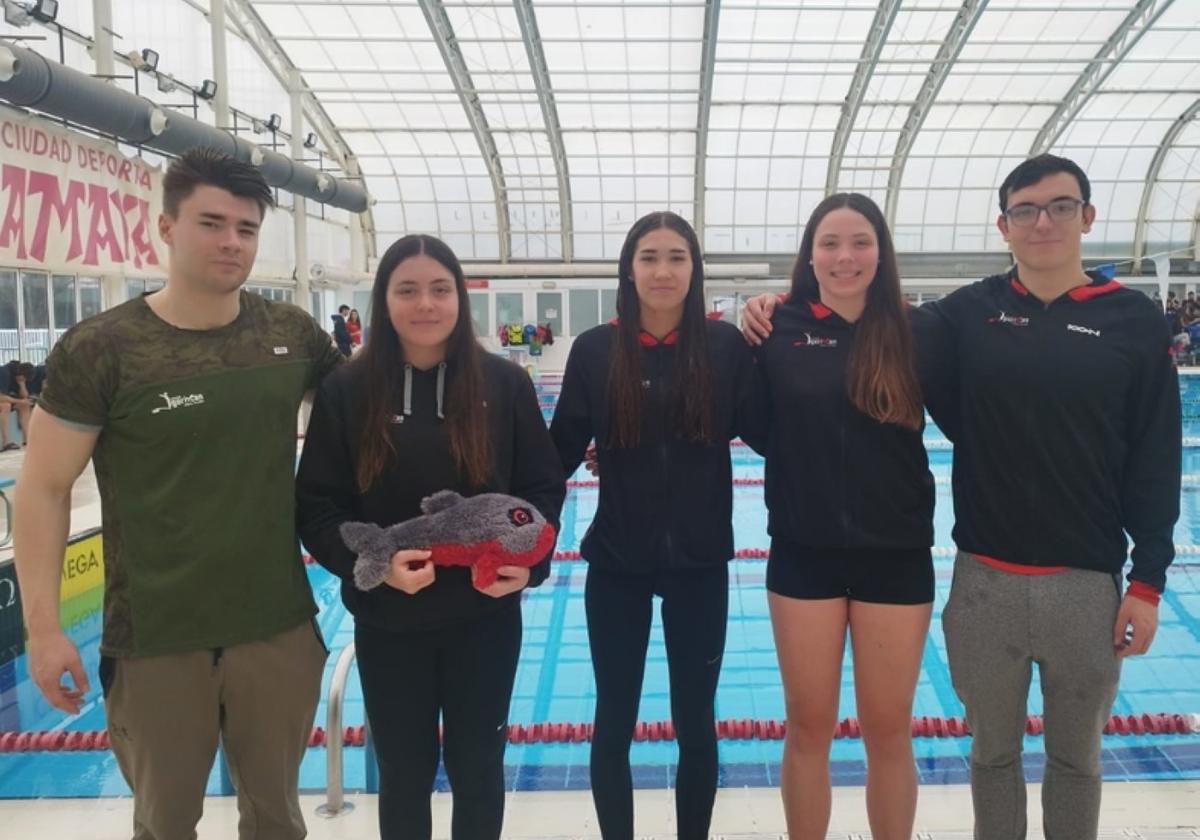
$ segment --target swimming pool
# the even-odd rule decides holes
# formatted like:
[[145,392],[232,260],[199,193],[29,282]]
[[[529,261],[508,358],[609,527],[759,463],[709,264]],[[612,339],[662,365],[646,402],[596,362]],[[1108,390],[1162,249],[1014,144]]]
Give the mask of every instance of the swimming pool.
[[[1175,535],[1182,552],[1168,574],[1168,588],[1161,603],[1159,632],[1149,655],[1126,662],[1113,714],[1200,713],[1200,553],[1187,547],[1200,545],[1200,377],[1184,376],[1182,387],[1185,423],[1184,481],[1181,516]],[[578,560],[557,560],[548,581],[524,597],[525,633],[510,722],[563,737],[570,734],[548,724],[578,724],[591,721],[594,693],[584,617],[583,590],[586,564]],[[716,708],[718,720],[767,722],[782,719],[784,712],[764,591],[765,559],[740,559],[732,562],[728,640]],[[93,687],[82,715],[67,720],[46,705],[28,678],[24,656],[0,667],[0,731],[40,730],[93,731],[105,727],[96,674],[100,625],[97,596],[78,607],[70,633],[80,647]],[[0,798],[127,795],[128,791],[109,751],[95,751],[0,752]],[[915,700],[914,715],[940,719],[962,717],[962,708],[951,687],[939,618],[950,584],[952,511],[949,482],[951,452],[935,427],[926,432],[937,489],[935,524],[937,588],[933,620]],[[1105,778],[1112,780],[1200,778],[1200,733],[1105,736],[1103,759]],[[510,788],[523,790],[583,789],[589,786],[587,742],[510,744],[506,759]],[[765,739],[740,737],[741,724],[720,740],[720,784],[731,787],[777,785],[782,743],[767,730]],[[920,736],[915,742],[921,784],[967,782],[968,738]],[[761,486],[750,484],[734,487],[735,546],[748,553],[769,547]],[[339,601],[337,580],[318,567],[309,567],[309,576],[321,610],[318,621],[334,653],[352,640],[352,621]],[[650,723],[669,719],[667,673],[660,626],[655,620],[639,719]],[[633,744],[634,782],[638,787],[659,788],[673,784],[674,743],[648,740]],[[598,503],[596,488],[572,487],[563,512],[559,551],[576,551]],[[834,740],[832,771],[835,784],[863,784],[865,776],[862,742],[851,737]],[[325,750],[313,747],[303,763],[301,784],[306,791],[325,788]],[[345,777],[349,789],[367,788],[366,750],[352,747],[346,750]],[[760,480],[764,463],[746,447],[733,447],[735,479]],[[343,721],[349,726],[363,723],[362,696],[352,673]],[[1027,776],[1041,779],[1042,737],[1026,738]],[[854,716],[853,686],[847,656],[839,717]],[[558,391],[558,381],[546,376],[537,387],[549,410]],[[209,784],[210,794],[229,791],[215,768]],[[1040,694],[1035,677],[1029,712],[1040,714]],[[332,656],[325,674],[324,696],[333,664]],[[316,722],[324,724],[324,705]]]

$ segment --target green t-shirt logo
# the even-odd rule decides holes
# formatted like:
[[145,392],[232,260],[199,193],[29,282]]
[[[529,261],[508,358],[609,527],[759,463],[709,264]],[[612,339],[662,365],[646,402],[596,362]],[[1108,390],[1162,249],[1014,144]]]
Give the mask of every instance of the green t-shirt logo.
[[151,414],[157,414],[164,411],[170,411],[179,408],[200,405],[204,404],[205,399],[203,394],[192,394],[177,396],[173,396],[168,393],[164,392],[158,395],[164,400],[165,404],[152,409]]

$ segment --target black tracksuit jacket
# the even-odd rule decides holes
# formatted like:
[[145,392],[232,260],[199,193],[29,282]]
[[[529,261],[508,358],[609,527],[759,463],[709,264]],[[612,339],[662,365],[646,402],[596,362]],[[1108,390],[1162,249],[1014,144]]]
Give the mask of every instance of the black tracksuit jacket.
[[1176,372],[1169,355],[1170,338],[1162,313],[1150,299],[1100,275],[1046,305],[1022,286],[1015,272],[982,279],[920,309],[927,341],[927,357],[936,368],[924,384],[932,417],[954,442],[955,541],[961,550],[1016,564],[1081,568],[1120,574],[1127,558],[1127,534],[1133,539],[1131,581],[1140,581],[1161,592],[1174,555],[1173,528],[1179,513],[1181,460],[1180,399]]
[[710,445],[681,441],[673,428],[673,394],[677,345],[671,335],[660,342],[642,332],[641,359],[645,400],[639,446],[628,448],[609,447],[610,411],[607,391],[610,353],[618,332],[613,324],[600,325],[581,334],[572,346],[550,431],[568,477],[579,467],[593,438],[597,441],[600,477],[599,508],[581,544],[581,555],[591,564],[609,571],[638,573],[712,566],[730,560],[734,552],[732,526],[732,476],[729,441],[738,435],[757,448],[763,444],[754,424],[763,419],[754,406],[753,357],[741,334],[731,324],[710,320],[705,323],[714,373],[715,435]]
[[771,538],[811,548],[899,550],[930,547],[933,537],[934,486],[920,430],[877,421],[855,408],[847,392],[847,368],[857,328],[820,303],[793,298],[776,309],[770,336],[757,351],[760,379],[770,417],[766,456],[766,498]]

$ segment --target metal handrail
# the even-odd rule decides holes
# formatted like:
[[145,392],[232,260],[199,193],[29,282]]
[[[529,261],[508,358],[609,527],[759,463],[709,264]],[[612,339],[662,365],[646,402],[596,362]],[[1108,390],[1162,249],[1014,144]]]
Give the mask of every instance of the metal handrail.
[[13,531],[13,506],[11,500],[2,488],[0,490],[0,500],[2,500],[5,511],[5,522],[3,535],[0,539],[0,548],[6,548],[11,544]]
[[344,798],[342,716],[345,691],[350,669],[355,657],[355,643],[350,641],[339,653],[330,682],[327,700],[326,746],[327,786],[325,803],[317,807],[316,814],[324,818],[333,818],[352,811],[355,806]]

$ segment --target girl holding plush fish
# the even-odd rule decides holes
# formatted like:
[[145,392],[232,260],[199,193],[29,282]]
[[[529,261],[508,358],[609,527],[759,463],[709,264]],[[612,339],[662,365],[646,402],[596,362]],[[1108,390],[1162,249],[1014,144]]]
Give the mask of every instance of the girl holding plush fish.
[[[370,341],[354,360],[326,378],[317,395],[297,476],[298,520],[301,539],[319,563],[342,577],[342,598],[355,619],[355,640],[364,701],[376,748],[380,774],[379,817],[382,840],[429,840],[431,832],[430,796],[441,751],[453,797],[453,840],[492,840],[500,836],[504,804],[503,754],[507,741],[507,717],[521,640],[520,591],[546,579],[565,487],[561,465],[543,421],[530,378],[519,367],[483,351],[474,337],[463,270],[453,252],[436,237],[413,235],[395,242],[380,260],[372,293]],[[445,733],[439,745],[439,716]]]
[[632,840],[634,823],[629,752],[636,722],[655,595],[659,596],[670,681],[671,715],[680,752],[675,788],[678,837],[683,840],[707,839],[717,782],[717,751],[713,705],[725,642],[728,594],[728,560],[733,556],[730,439],[738,434],[757,449],[766,436],[753,427],[767,418],[753,403],[752,354],[733,324],[706,319],[700,246],[692,226],[672,212],[657,212],[643,217],[630,229],[620,254],[616,321],[583,332],[571,348],[551,431],[568,476],[577,469],[594,437],[601,480],[597,513],[583,540],[580,553],[588,563],[585,603],[597,698],[590,766],[593,797],[604,840]]

